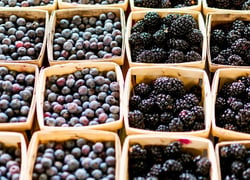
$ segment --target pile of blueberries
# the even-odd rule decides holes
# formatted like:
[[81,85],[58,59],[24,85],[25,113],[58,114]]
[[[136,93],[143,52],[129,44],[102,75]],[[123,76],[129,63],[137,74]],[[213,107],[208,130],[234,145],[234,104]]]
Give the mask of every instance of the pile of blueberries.
[[12,70],[10,70],[6,67],[0,67],[0,123],[4,123],[11,122],[9,123],[20,122],[26,122],[30,109],[30,107],[32,100],[34,88],[35,77],[34,73],[20,72]]
[[109,12],[105,13],[101,13],[99,16],[93,16],[89,17],[85,16],[75,15],[71,18],[67,19],[66,18],[60,19],[56,26],[55,31],[53,42],[53,56],[54,60],[81,60],[90,59],[107,58],[111,58],[115,56],[120,56],[122,52],[122,43],[123,39],[121,30],[122,26],[121,22],[120,17],[113,12]]
[[86,4],[97,5],[101,5],[116,4],[120,4],[124,3],[124,0],[63,0],[63,2],[71,3]]
[[45,99],[43,108],[44,112],[44,123],[46,126],[73,127],[79,127],[91,125],[95,125],[113,122],[119,120],[120,116],[119,111],[120,113],[119,94],[120,88],[116,76],[116,72],[112,70],[104,72],[105,71],[99,71],[98,68],[84,68],[81,70],[76,71],[72,73],[59,76],[55,75],[48,77],[46,82]]
[[39,6],[44,6],[49,5],[54,3],[54,0],[1,0],[0,3],[0,7],[22,7]]
[[32,60],[37,59],[43,46],[43,42],[45,34],[45,21],[40,19],[38,20],[29,20],[23,17],[12,14],[8,18],[4,18],[0,17],[0,60],[6,60],[10,61],[17,60]]
[[86,139],[80,138],[76,140],[67,140],[63,142],[59,142],[51,141],[43,144],[39,144],[37,155],[34,166],[33,171],[33,180],[49,179],[54,180],[67,179],[71,180],[76,179],[80,180],[87,179],[101,179],[106,180],[115,179],[115,166],[116,162],[115,153],[115,147],[114,142],[110,141],[100,142],[102,141],[94,142]]

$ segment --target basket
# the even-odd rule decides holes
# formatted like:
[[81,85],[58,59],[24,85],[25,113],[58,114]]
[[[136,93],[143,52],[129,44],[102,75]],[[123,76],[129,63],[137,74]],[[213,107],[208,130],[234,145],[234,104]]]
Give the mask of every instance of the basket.
[[209,7],[207,2],[209,1],[207,0],[203,0],[202,5],[202,13],[206,16],[209,14],[207,13],[215,12],[226,13],[230,14],[233,13],[231,14],[235,13],[239,13],[243,14],[249,12],[246,10],[239,10],[225,9],[210,7]]
[[223,179],[221,177],[221,172],[220,157],[220,148],[224,146],[227,146],[231,144],[238,143],[243,145],[247,147],[248,148],[250,148],[249,143],[250,143],[249,140],[242,140],[240,141],[232,141],[220,142],[216,144],[215,148],[215,152],[218,168],[218,175],[219,179]]
[[[116,7],[111,8],[107,8],[103,7],[104,8],[85,8],[69,9],[57,10],[52,13],[50,20],[50,28],[49,32],[50,32],[48,40],[47,48],[48,60],[50,65],[60,64],[71,63],[76,63],[80,61],[89,62],[114,62],[120,65],[123,65],[124,61],[125,53],[125,41],[124,43],[125,35],[125,16],[123,10],[120,8],[114,8]],[[59,21],[60,19],[65,18],[70,18],[74,16],[75,15],[79,15],[83,17],[87,17],[99,15],[99,14],[104,13],[110,12],[110,11],[114,12],[116,15],[120,17],[121,25],[122,36],[123,38],[122,45],[122,49],[121,56],[114,57],[101,59],[101,58],[89,60],[61,60],[59,61],[54,59],[53,54],[53,42],[56,25]]]
[[109,62],[103,63],[101,62],[95,63],[91,62],[93,63],[70,63],[63,65],[57,65],[46,68],[41,71],[39,81],[39,85],[37,95],[37,115],[39,127],[42,130],[60,130],[67,129],[74,130],[93,129],[115,131],[123,127],[123,100],[124,99],[120,98],[120,110],[119,114],[120,114],[119,120],[112,122],[104,124],[88,126],[80,127],[54,127],[46,126],[44,123],[44,118],[43,114],[44,114],[43,108],[44,102],[44,98],[45,86],[46,78],[52,75],[61,75],[68,74],[74,72],[83,68],[90,68],[94,67],[99,69],[99,71],[104,71],[113,70],[116,72],[117,82],[119,83],[120,89],[120,97],[123,97],[123,86],[124,82],[121,71],[120,67],[117,64]]
[[105,8],[112,9],[114,7],[122,8],[125,12],[127,9],[129,0],[124,0],[124,2],[122,3],[116,3],[104,5],[100,5],[84,4],[80,4],[73,2],[74,3],[64,2],[64,0],[58,0],[58,8],[60,9],[64,9],[79,8],[83,8],[87,9],[92,8],[101,8],[99,9]]
[[17,147],[21,149],[21,166],[20,175],[20,179],[26,179],[26,175],[27,163],[27,146],[24,135],[22,133],[12,132],[6,132],[2,131],[1,133],[0,131],[0,141],[5,144],[4,145],[8,147],[12,146]]
[[69,140],[75,140],[81,138],[83,138],[90,141],[96,142],[100,141],[103,142],[107,141],[111,141],[115,143],[116,169],[115,168],[116,177],[118,177],[119,173],[119,168],[121,152],[121,146],[119,138],[117,134],[109,132],[93,130],[79,131],[69,131],[62,130],[58,131],[52,131],[54,132],[48,131],[42,131],[34,133],[31,139],[28,149],[28,163],[29,165],[27,169],[27,180],[31,180],[32,176],[33,168],[37,154],[38,149],[38,145],[41,143],[45,143],[51,141],[57,141],[59,142]]
[[0,63],[1,68],[2,67],[6,67],[10,70],[14,70],[20,72],[30,72],[34,73],[35,77],[34,89],[30,106],[30,110],[26,122],[7,123],[0,123],[0,130],[13,131],[20,131],[29,130],[31,129],[35,114],[36,96],[36,87],[38,82],[39,74],[39,70],[37,66],[36,65],[21,63]]
[[225,65],[212,63],[210,51],[210,36],[213,27],[219,24],[223,24],[230,23],[237,19],[244,21],[250,21],[250,13],[238,12],[234,12],[228,13],[230,12],[224,13],[219,12],[215,12],[213,13],[208,13],[207,16],[207,21],[208,19],[207,26],[207,31],[208,39],[207,37],[208,42],[207,49],[207,57],[208,61],[209,69],[210,72],[214,72],[218,69],[223,68],[246,68],[249,66],[239,66]]
[[[210,94],[210,86],[206,71],[192,68],[176,67],[171,67],[153,66],[151,67],[136,67],[130,68],[127,74],[125,82],[125,87],[124,94],[125,98],[124,103],[124,122],[127,135],[140,134],[154,134],[167,136],[171,134],[184,135],[190,135],[204,137],[208,137],[210,130],[211,125],[210,108],[210,103],[211,99]],[[142,129],[131,127],[129,124],[128,116],[129,108],[129,100],[131,96],[132,92],[132,88],[137,84],[143,82],[150,82],[155,79],[162,76],[174,77],[179,79],[183,81],[185,89],[194,85],[200,85],[202,89],[202,103],[204,108],[205,120],[205,129],[203,130],[192,131],[180,132],[161,132]]]
[[138,11],[151,10],[149,9],[153,10],[157,9],[158,11],[158,9],[171,10],[181,11],[184,10],[182,11],[190,10],[201,11],[202,4],[202,0],[198,0],[196,5],[188,6],[180,8],[151,8],[143,7],[135,6],[135,5],[134,1],[136,0],[130,0],[130,7],[132,11]]
[[185,136],[186,137],[175,135],[164,136],[158,135],[131,135],[126,138],[123,146],[121,158],[120,163],[121,161],[120,168],[120,173],[119,180],[127,180],[129,179],[128,170],[128,151],[130,146],[134,144],[138,143],[143,146],[148,145],[166,145],[174,141],[178,141],[185,142],[184,144],[183,142],[183,148],[188,151],[195,154],[196,155],[202,155],[208,157],[211,163],[210,175],[210,179],[214,180],[218,179],[218,170],[216,162],[215,154],[213,146],[211,142],[211,141],[202,138]]
[[129,42],[129,38],[131,34],[131,29],[133,25],[133,23],[139,20],[144,18],[145,14],[150,11],[135,11],[130,13],[127,20],[127,29],[125,39],[127,58],[129,63],[129,67],[140,66],[153,66],[157,65],[164,66],[170,66],[168,65],[175,66],[179,66],[192,67],[196,68],[203,69],[205,68],[206,56],[206,44],[207,46],[206,39],[206,31],[203,18],[200,12],[188,10],[184,11],[180,11],[168,10],[169,11],[163,10],[153,10],[156,12],[162,17],[167,16],[165,15],[173,13],[184,14],[188,14],[193,16],[195,20],[197,20],[199,27],[199,28],[203,34],[203,42],[201,46],[202,48],[202,55],[201,53],[202,59],[203,60],[194,62],[174,63],[141,63],[133,62],[131,56],[131,51]]
[[[19,16],[19,17],[23,17],[29,20],[34,21],[32,20],[43,19],[45,22],[45,30],[44,34],[48,35],[48,25],[49,15],[47,11],[43,10],[28,9],[24,9],[22,10],[18,8],[19,9],[4,9],[0,11],[0,17],[8,17],[13,14]],[[39,66],[39,67],[42,66],[43,61],[45,52],[46,44],[47,37],[45,36],[43,41],[43,45],[39,55],[37,59],[31,60],[14,60],[10,62],[17,63],[24,63],[35,64]],[[2,60],[0,58],[0,62],[8,62],[10,61]]]
[[241,140],[248,139],[250,138],[250,134],[246,133],[239,132],[230,130],[227,130],[216,125],[215,110],[215,104],[217,96],[217,93],[224,83],[232,81],[237,79],[238,77],[243,76],[249,76],[250,74],[250,70],[248,69],[231,68],[227,68],[225,69],[219,69],[215,72],[212,84],[212,101],[211,105],[212,105],[211,111],[212,117],[212,135],[217,137],[221,140],[219,141],[226,140]]

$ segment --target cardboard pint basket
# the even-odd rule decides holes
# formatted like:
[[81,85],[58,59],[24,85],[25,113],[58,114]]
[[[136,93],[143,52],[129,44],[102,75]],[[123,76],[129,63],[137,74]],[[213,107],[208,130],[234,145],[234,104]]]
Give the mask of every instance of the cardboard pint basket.
[[[123,11],[121,8],[117,8],[113,7],[114,8],[97,7],[99,8],[87,8],[67,9],[57,10],[52,13],[50,20],[49,32],[50,32],[48,40],[47,48],[48,60],[50,65],[61,64],[69,63],[88,62],[113,62],[123,66],[125,54],[125,16]],[[98,16],[103,13],[109,13],[107,12],[112,12],[116,14],[116,16],[120,18],[121,26],[122,39],[121,50],[121,55],[119,56],[113,56],[109,58],[84,59],[76,60],[68,60],[70,59],[62,60],[58,60],[54,59],[54,55],[53,54],[54,51],[53,47],[54,37],[56,31],[56,27],[60,20],[63,19],[68,19],[74,17],[72,16],[78,15],[82,17],[87,17]],[[82,31],[85,32],[85,30]]]
[[27,117],[27,120],[24,122],[12,122],[0,123],[0,130],[9,131],[17,131],[19,132],[27,130],[31,130],[32,126],[35,116],[36,97],[36,87],[38,82],[39,74],[39,70],[37,66],[32,64],[18,63],[0,63],[0,67],[5,67],[9,69],[9,70],[13,70],[19,72],[25,72],[34,74],[35,77],[34,88],[31,101],[30,103],[29,110]]
[[139,144],[143,147],[147,145],[158,145],[162,146],[170,144],[169,143],[177,141],[184,142],[182,148],[186,151],[191,153],[195,155],[201,155],[206,157],[210,160],[211,164],[210,173],[210,179],[213,180],[217,180],[218,178],[218,171],[215,154],[213,146],[211,142],[207,139],[196,137],[188,136],[168,135],[170,136],[153,135],[146,134],[144,135],[133,135],[126,137],[122,150],[120,169],[120,173],[119,180],[129,180],[129,154],[128,156],[129,148],[134,144]]
[[208,39],[207,37],[208,42],[207,47],[207,55],[209,70],[210,72],[214,72],[218,69],[223,68],[246,68],[249,66],[236,66],[230,65],[216,64],[212,62],[210,46],[211,42],[211,33],[213,29],[215,26],[224,24],[231,23],[236,20],[239,20],[246,21],[250,22],[250,12],[246,13],[248,12],[225,12],[223,13],[219,11],[219,12],[208,13],[207,16],[207,31]]
[[45,144],[52,141],[57,142],[64,142],[68,140],[71,140],[84,139],[88,141],[95,142],[113,142],[115,146],[115,176],[117,180],[119,175],[119,170],[121,151],[121,146],[119,138],[117,134],[115,133],[103,131],[93,130],[78,131],[66,130],[60,130],[58,131],[41,131],[34,133],[31,139],[28,149],[28,165],[26,174],[27,174],[26,180],[32,180],[32,176],[37,155],[38,149],[39,144]]
[[[124,122],[127,135],[140,134],[155,134],[167,136],[172,134],[181,135],[190,135],[204,137],[208,138],[209,134],[211,125],[210,108],[211,101],[210,86],[208,78],[206,72],[203,70],[193,68],[175,67],[167,67],[154,66],[150,67],[136,67],[130,68],[128,72],[126,78],[125,83],[124,98],[125,96],[124,105]],[[144,82],[145,83],[149,83],[159,77],[168,77],[177,78],[181,80],[184,84],[184,88],[186,89],[190,88],[195,85],[200,86],[202,90],[201,101],[201,105],[204,109],[204,120],[205,128],[202,130],[192,131],[174,132],[160,131],[156,131],[131,127],[128,118],[128,114],[130,110],[129,107],[129,102],[130,98],[133,94],[133,89],[136,84]]]
[[[39,86],[37,89],[37,115],[38,119],[39,127],[42,130],[61,130],[65,129],[76,130],[95,129],[102,130],[115,131],[123,127],[123,86],[124,82],[120,67],[117,64],[109,62],[103,63],[105,62],[100,62],[96,63],[92,62],[93,63],[70,63],[63,65],[57,65],[46,68],[41,71],[39,81]],[[53,76],[55,75],[60,77],[60,76],[69,74],[83,69],[85,68],[96,68],[101,72],[106,72],[111,70],[115,72],[116,74],[116,81],[118,82],[119,86],[119,119],[116,120],[112,122],[99,124],[95,125],[90,125],[79,127],[73,127],[53,126],[49,126],[45,124],[44,115],[44,106],[46,87],[46,82],[48,77]]]
[[231,144],[235,144],[235,143],[244,145],[247,149],[250,148],[250,141],[248,140],[240,140],[238,141],[225,141],[217,143],[215,147],[215,152],[216,158],[218,169],[218,175],[219,179],[222,179],[222,175],[221,170],[226,167],[223,167],[220,163],[220,149],[225,146],[230,146]]
[[[127,20],[127,27],[125,39],[126,49],[127,58],[129,63],[129,67],[140,66],[158,66],[156,65],[165,66],[177,66],[192,67],[196,68],[203,69],[205,68],[206,56],[206,44],[207,46],[206,37],[206,30],[203,18],[201,13],[196,11],[186,10],[188,11],[168,10],[150,9],[152,10],[140,11],[135,11],[130,13]],[[168,14],[180,14],[182,15],[187,14],[193,16],[196,21],[197,21],[199,30],[202,32],[203,36],[203,40],[200,46],[201,48],[201,61],[186,62],[180,63],[145,63],[135,62],[133,61],[131,56],[132,54],[130,45],[129,40],[129,38],[131,34],[131,29],[135,23],[139,20],[143,19],[146,13],[152,11],[157,12],[160,16],[162,18],[166,16]]]
[[130,0],[130,7],[132,11],[140,11],[152,9],[151,10],[159,9],[170,10],[183,11],[190,10],[201,11],[202,5],[202,0],[198,0],[197,3],[197,4],[189,6],[182,7],[178,8],[154,8],[140,7],[135,5],[135,0]]
[[9,61],[1,59],[0,58],[0,62],[22,63],[37,64],[39,67],[42,66],[43,60],[44,58],[46,45],[48,32],[48,27],[49,15],[47,11],[45,10],[27,9],[22,9],[24,10],[18,9],[4,8],[6,9],[0,9],[0,18],[7,18],[12,15],[15,15],[19,17],[22,17],[32,22],[35,20],[41,20],[44,22],[45,26],[44,39],[43,37],[42,47],[38,56],[36,59],[28,60],[15,60]]
[[115,3],[103,5],[89,4],[82,4],[75,2],[67,2],[67,0],[58,0],[58,8],[61,9],[66,9],[79,8],[83,8],[87,9],[92,8],[108,8],[110,9],[114,7],[122,8],[125,12],[127,9],[129,0],[124,0],[123,3]]
[[[9,132],[1,131],[0,134],[0,142],[3,143],[5,147],[15,147],[19,149],[20,149],[21,155],[20,174],[19,179],[22,180],[26,179],[26,171],[28,166],[27,155],[27,146],[25,138],[23,134],[21,133],[13,132]],[[2,149],[1,150],[2,152]]]
[[215,106],[216,100],[218,93],[224,84],[226,83],[235,81],[238,77],[245,76],[249,76],[250,74],[250,70],[248,69],[231,68],[227,68],[225,69],[219,69],[215,72],[212,84],[212,100],[211,104],[212,106],[211,110],[212,118],[212,135],[218,137],[220,141],[227,140],[245,140],[250,138],[250,134],[249,133],[245,133],[238,131],[228,130],[218,126],[216,117]]

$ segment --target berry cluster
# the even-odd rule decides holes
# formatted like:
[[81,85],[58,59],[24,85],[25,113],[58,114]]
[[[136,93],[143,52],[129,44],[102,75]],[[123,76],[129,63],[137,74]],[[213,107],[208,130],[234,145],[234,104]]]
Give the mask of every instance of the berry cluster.
[[130,179],[137,180],[152,180],[165,179],[184,180],[209,179],[211,163],[209,159],[200,155],[195,155],[182,147],[182,145],[179,141],[175,141],[170,143],[166,145],[145,145],[144,147],[139,144],[134,144],[130,147],[129,152],[129,173]]
[[88,17],[82,17],[79,15],[75,15],[70,19],[60,19],[58,24],[56,25],[53,43],[53,55],[55,60],[82,60],[89,59],[106,58],[110,58],[121,55],[122,37],[121,24],[120,17],[113,12],[109,12],[107,13],[102,13],[98,16]]
[[211,7],[223,9],[241,10],[250,10],[250,0],[207,0],[208,6]]
[[71,3],[86,4],[97,5],[101,5],[116,4],[120,4],[124,3],[124,0],[63,0],[63,2]]
[[44,20],[29,20],[22,17],[19,17],[15,15],[11,15],[7,18],[0,18],[0,60],[6,60],[10,61],[15,60],[32,60],[37,59],[43,46],[43,42],[45,34],[45,24]]
[[0,142],[0,152],[1,150],[0,157],[0,167],[1,179],[6,180],[8,179],[17,180],[20,178],[21,166],[21,149],[13,146],[6,146],[4,143]]
[[238,143],[231,143],[233,144],[223,146],[219,148],[220,161],[220,165],[221,175],[222,179],[229,180],[233,180],[240,179],[245,180],[250,179],[250,164],[249,160],[250,156],[249,151],[245,145]]
[[249,66],[250,64],[250,23],[246,21],[243,21],[238,19],[230,23],[221,24],[214,27],[211,32],[210,39],[210,47],[211,59],[212,63],[219,64],[239,66]]
[[114,142],[109,141],[103,142],[93,142],[82,138],[75,140],[67,140],[63,142],[59,142],[51,141],[43,144],[39,144],[37,155],[34,166],[32,180],[48,179],[54,180],[61,179],[77,180],[90,179],[115,179],[115,165],[116,163]]
[[134,0],[135,7],[136,6],[140,7],[153,8],[179,8],[186,7],[190,6],[197,5],[197,0]]
[[4,67],[0,67],[0,123],[4,123],[11,122],[9,123],[19,122],[25,122],[27,121],[27,117],[30,110],[30,107],[33,95],[35,77],[34,74],[30,73],[23,72],[19,72],[12,70],[7,69],[9,68]]
[[179,14],[169,14],[161,18],[157,12],[147,12],[143,19],[137,21],[132,27],[130,36],[129,41],[131,52],[132,61],[142,63],[178,63],[198,61],[202,60],[201,54],[202,50],[201,45],[203,40],[203,36],[202,32],[198,28],[198,24],[194,18],[190,15],[186,14],[183,15]]
[[0,7],[23,7],[40,6],[44,6],[49,5],[54,3],[54,1],[52,0],[1,0],[0,3]]
[[216,125],[223,128],[236,131],[249,133],[250,131],[249,124],[250,126],[250,76],[242,76],[231,82],[229,82],[225,83],[219,91],[216,100],[215,105]]
[[205,129],[204,118],[204,109],[201,105],[201,87],[193,85],[189,90],[185,90],[184,86],[182,81],[176,78],[166,77],[159,77],[151,83],[145,83],[143,82],[135,85],[133,89],[134,93],[130,98],[129,103],[129,111],[128,118],[130,126],[135,128],[159,131],[179,132],[184,131],[200,130]]
[[44,120],[45,125],[50,126],[72,126],[77,127],[100,124],[112,122],[119,120],[119,115],[120,109],[119,102],[119,84],[116,80],[116,73],[113,71],[101,72],[96,68],[84,68],[73,73],[60,76],[53,75],[48,78],[46,84],[45,98],[44,105]]

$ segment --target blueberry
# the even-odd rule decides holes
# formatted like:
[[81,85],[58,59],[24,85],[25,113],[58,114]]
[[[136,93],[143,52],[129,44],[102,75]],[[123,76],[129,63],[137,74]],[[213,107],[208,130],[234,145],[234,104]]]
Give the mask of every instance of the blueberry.
[[89,176],[88,172],[84,169],[83,168],[81,169],[77,169],[75,172],[75,177],[79,180],[85,180],[88,176],[89,178]]
[[53,176],[57,174],[58,172],[57,168],[54,166],[52,166],[47,169],[46,170],[46,174],[49,176]]
[[91,173],[92,176],[96,179],[100,179],[102,176],[103,175],[101,170],[98,169],[94,169]]
[[41,162],[42,166],[42,167],[47,168],[51,167],[53,163],[53,161],[51,159],[47,158],[42,158]]
[[65,148],[68,149],[73,149],[71,148],[75,147],[75,145],[76,145],[74,140],[67,140],[65,143]]
[[68,162],[67,160],[68,170],[70,171],[74,171],[79,168],[79,161],[74,158],[72,160],[71,158]]
[[82,154],[85,156],[87,156],[89,153],[91,149],[89,145],[85,144],[81,147]]
[[69,21],[66,19],[61,19],[59,22],[60,27],[63,28],[67,28],[69,25]]
[[64,151],[61,149],[59,149],[54,152],[54,153],[56,160],[60,160],[64,159],[64,155],[65,155]]

